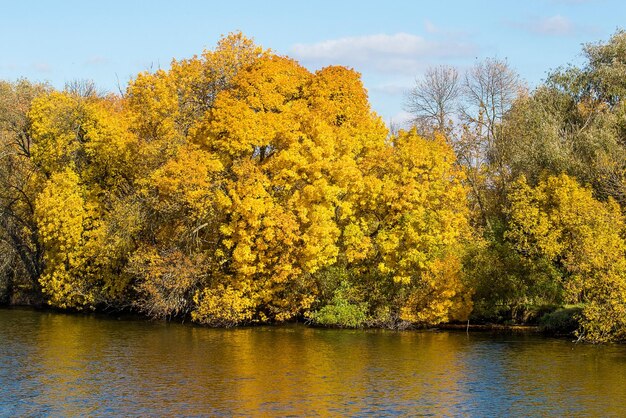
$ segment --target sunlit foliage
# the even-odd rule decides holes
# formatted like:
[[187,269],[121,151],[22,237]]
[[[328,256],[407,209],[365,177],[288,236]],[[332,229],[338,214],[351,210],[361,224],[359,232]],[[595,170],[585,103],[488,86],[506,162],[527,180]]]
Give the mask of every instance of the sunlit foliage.
[[[336,65],[311,72],[295,61],[259,47],[238,32],[221,38],[215,49],[171,64],[169,68],[137,74],[122,96],[99,94],[92,84],[74,81],[63,92],[24,81],[0,84],[0,245],[2,249],[0,298],[6,298],[8,286],[20,286],[55,307],[71,309],[131,309],[156,318],[185,318],[214,327],[277,322],[299,319],[321,325],[344,327],[383,326],[397,328],[468,319],[472,309],[483,318],[533,305],[576,305],[579,338],[595,342],[626,339],[626,265],[624,236],[624,165],[623,32],[617,32],[608,44],[586,46],[587,67],[553,72],[545,86],[526,93],[508,64],[493,59],[477,65],[467,76],[463,88],[436,114],[425,115],[430,127],[390,132],[371,108],[358,72]],[[448,123],[447,107],[469,93],[472,105],[463,107],[459,127]],[[430,83],[443,78],[456,91],[456,72],[444,68],[431,73]],[[423,83],[418,106],[422,110],[434,93]],[[481,90],[491,79],[504,81],[498,90]],[[487,103],[480,93],[493,96]]]
[[[461,276],[462,244],[469,236],[463,175],[455,164],[454,154],[442,136],[428,141],[412,131],[390,136],[383,122],[371,109],[358,72],[342,67],[328,67],[312,73],[289,58],[264,50],[239,33],[223,37],[216,49],[186,60],[173,61],[169,69],[140,73],[129,85],[124,97],[101,96],[92,85],[76,82],[63,91],[44,90],[30,98],[21,115],[28,142],[22,157],[39,186],[31,192],[32,232],[30,238],[41,248],[40,273],[34,275],[50,306],[87,310],[101,306],[132,307],[154,317],[186,316],[209,325],[230,326],[244,323],[285,321],[303,316],[330,325],[434,323],[466,316],[470,306]],[[358,306],[357,314],[345,324],[345,309],[333,324],[331,312],[340,312],[347,297],[347,307]],[[331,272],[344,272],[340,279]]]
[[563,301],[567,303],[585,303],[581,317],[580,337],[592,341],[602,341],[626,338],[626,325],[623,314],[626,309],[626,262],[624,258],[625,244],[622,235],[624,220],[619,206],[612,200],[601,202],[593,198],[591,190],[581,187],[573,178],[564,175],[557,177],[549,177],[534,188],[527,185],[524,178],[517,182],[511,196],[511,228],[506,234],[517,250],[526,257],[535,260],[543,259],[553,264],[560,272],[560,286],[563,292]]

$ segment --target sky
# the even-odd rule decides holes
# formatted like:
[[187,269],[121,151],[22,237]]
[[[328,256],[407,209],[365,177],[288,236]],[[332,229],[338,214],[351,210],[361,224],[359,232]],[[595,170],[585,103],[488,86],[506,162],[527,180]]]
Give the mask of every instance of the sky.
[[452,65],[464,70],[483,58],[494,57],[507,60],[531,89],[537,86],[551,70],[569,63],[577,65],[582,64],[581,47],[584,43],[606,41],[619,28],[626,28],[626,1],[608,0],[393,1],[341,0],[292,1],[110,0],[104,1],[0,0],[0,79],[13,80],[24,77],[34,81],[46,81],[57,88],[63,88],[66,82],[84,79],[93,80],[101,90],[116,92],[139,72],[168,67],[172,59],[183,59],[213,48],[222,35],[239,30],[259,45],[295,59],[312,71],[330,65],[345,65],[360,72],[373,108],[387,122],[402,123],[408,116],[403,110],[404,96],[430,65]]

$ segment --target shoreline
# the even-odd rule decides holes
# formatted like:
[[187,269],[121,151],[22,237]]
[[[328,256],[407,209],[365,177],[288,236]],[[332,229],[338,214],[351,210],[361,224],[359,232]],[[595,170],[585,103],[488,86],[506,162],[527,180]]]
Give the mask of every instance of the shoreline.
[[448,323],[446,324],[441,324],[436,327],[437,329],[446,330],[465,331],[463,330],[472,331],[498,331],[509,332],[532,333],[544,333],[543,328],[537,325],[525,324],[496,324],[498,323],[490,324],[464,324]]
[[137,312],[120,311],[114,312],[108,312],[100,310],[90,311],[80,311],[64,310],[47,306],[25,305],[21,304],[17,305],[0,305],[0,310],[23,310],[77,316],[94,316],[102,319],[124,321],[176,323],[183,325],[190,325],[204,328],[227,329],[233,329],[255,327],[278,327],[300,325],[311,328],[324,329],[369,330],[380,330],[401,332],[406,331],[457,331],[480,332],[505,332],[546,334],[541,326],[530,324],[499,324],[495,323],[479,324],[446,323],[434,325],[415,325],[400,329],[396,328],[380,326],[368,326],[356,328],[313,325],[301,320],[288,321],[277,323],[248,324],[231,327],[220,326],[216,327],[211,327],[181,318],[159,319],[152,318]]

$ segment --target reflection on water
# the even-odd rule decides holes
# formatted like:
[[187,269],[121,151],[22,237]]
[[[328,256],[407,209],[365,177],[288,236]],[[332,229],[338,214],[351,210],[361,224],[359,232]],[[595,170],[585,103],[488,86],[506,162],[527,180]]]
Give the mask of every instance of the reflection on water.
[[402,332],[327,330],[293,326],[220,330],[181,325],[18,310],[0,310],[0,415],[108,416],[113,415],[348,415],[529,415],[623,415],[626,402],[626,345],[592,346],[528,335],[500,335],[445,332]]

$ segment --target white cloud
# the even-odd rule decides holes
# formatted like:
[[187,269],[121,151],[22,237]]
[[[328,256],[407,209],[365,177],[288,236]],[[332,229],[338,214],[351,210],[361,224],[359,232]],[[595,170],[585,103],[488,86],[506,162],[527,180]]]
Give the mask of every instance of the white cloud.
[[292,49],[292,55],[304,63],[315,66],[334,65],[345,65],[353,67],[358,71],[370,70],[381,73],[413,74],[436,60],[451,59],[470,56],[475,53],[477,47],[472,43],[460,40],[449,39],[443,40],[431,40],[417,35],[405,33],[397,33],[392,35],[386,34],[369,35],[328,40],[312,44],[295,44]]
[[96,55],[91,57],[84,62],[86,65],[91,66],[100,66],[105,65],[109,63],[109,60],[105,57],[100,55]]
[[561,15],[556,15],[549,17],[534,18],[523,22],[509,22],[509,26],[515,27],[535,34],[547,36],[568,36],[575,35],[582,32],[591,32],[590,28],[576,24],[568,18]]
[[38,62],[32,64],[32,68],[38,72],[44,73],[48,73],[52,71],[51,67],[48,63],[44,62]]
[[529,28],[532,31],[539,34],[564,36],[562,35],[569,35],[575,31],[575,25],[567,18],[560,15],[556,15],[551,17],[541,19],[535,22],[530,23]]

